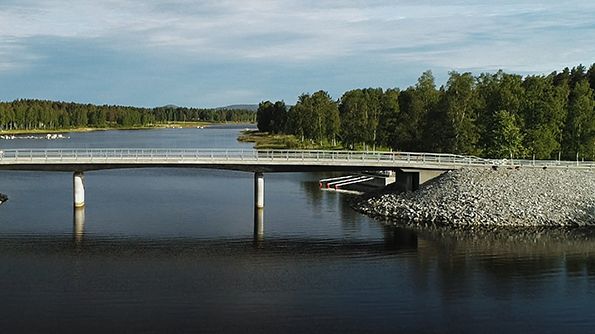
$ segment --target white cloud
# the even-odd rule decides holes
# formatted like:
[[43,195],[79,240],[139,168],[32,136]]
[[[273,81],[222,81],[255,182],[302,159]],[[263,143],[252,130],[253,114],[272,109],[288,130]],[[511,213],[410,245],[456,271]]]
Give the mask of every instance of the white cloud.
[[[23,53],[23,45],[34,38],[49,37],[80,39],[101,39],[119,48],[157,52],[174,49],[180,57],[210,58],[231,61],[260,61],[284,63],[332,61],[345,57],[378,57],[379,61],[395,63],[414,62],[445,68],[502,68],[514,70],[548,70],[553,66],[591,61],[595,46],[590,41],[595,39],[595,2],[582,0],[572,2],[519,0],[515,1],[454,1],[404,0],[351,1],[243,0],[196,1],[184,0],[157,1],[125,0],[94,1],[27,0],[0,5],[0,69],[14,67],[18,59],[12,54]],[[29,63],[35,55],[26,58]],[[6,40],[18,41],[9,44]]]
[[30,53],[24,46],[19,44],[18,41],[6,38],[4,38],[0,44],[0,73],[25,68],[30,64],[38,60],[41,57]]

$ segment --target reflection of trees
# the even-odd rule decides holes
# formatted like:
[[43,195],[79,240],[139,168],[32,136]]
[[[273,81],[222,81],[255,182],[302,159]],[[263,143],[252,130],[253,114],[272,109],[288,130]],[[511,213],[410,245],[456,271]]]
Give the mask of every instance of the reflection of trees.
[[[498,298],[519,297],[534,298],[548,293],[552,286],[565,281],[567,277],[586,277],[595,284],[595,230],[583,229],[510,229],[503,228],[485,229],[456,229],[444,227],[420,227],[410,226],[397,228],[393,226],[384,228],[384,251],[407,250],[413,255],[402,259],[411,264],[410,269],[412,284],[421,290],[437,290],[443,302],[471,296],[480,296]],[[319,209],[329,207],[340,215],[342,227],[349,233],[360,230],[362,225],[368,222],[369,218],[356,212],[350,207],[348,196],[320,191],[317,183],[311,179],[325,176],[315,175],[307,182],[301,182],[302,189],[308,198],[309,204]]]
[[[322,205],[323,193],[320,189],[317,181],[310,178],[305,178],[299,181],[301,190],[306,194],[307,204],[315,208],[316,210],[320,210]],[[325,177],[322,173],[321,175],[317,174],[312,174],[317,176],[315,178],[323,178]]]
[[341,223],[346,232],[350,232],[358,230],[359,225],[365,220],[370,219],[354,211],[349,204],[349,195],[325,191],[320,189],[318,180],[331,177],[343,176],[346,173],[341,172],[337,173],[310,173],[307,178],[302,179],[299,184],[302,191],[306,194],[306,198],[308,205],[314,209],[316,213],[320,213],[326,208],[330,208],[338,214],[341,218]]
[[418,244],[418,238],[416,233],[412,231],[407,229],[390,226],[384,226],[383,230],[384,240],[385,245],[387,249],[396,250],[411,250],[413,251],[417,250]]
[[463,230],[434,227],[411,227],[418,237],[418,274],[415,281],[424,286],[433,286],[437,284],[448,300],[451,292],[460,290],[502,297],[520,294],[524,294],[533,298],[536,294],[545,293],[555,277],[587,275],[595,281],[595,232],[590,230],[570,230],[554,229],[550,230],[510,229],[497,229]]

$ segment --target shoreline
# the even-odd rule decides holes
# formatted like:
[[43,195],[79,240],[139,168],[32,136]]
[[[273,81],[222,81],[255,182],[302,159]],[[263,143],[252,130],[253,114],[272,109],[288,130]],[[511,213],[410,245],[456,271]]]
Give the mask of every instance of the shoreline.
[[100,131],[123,130],[147,130],[171,128],[193,128],[197,127],[204,128],[217,125],[228,124],[252,124],[250,123],[239,123],[227,122],[223,123],[211,122],[172,122],[170,123],[157,124],[150,126],[116,127],[103,127],[99,128],[87,127],[60,129],[42,129],[20,130],[0,130],[0,135],[13,135],[17,136],[21,135],[40,134],[53,134],[78,133]]

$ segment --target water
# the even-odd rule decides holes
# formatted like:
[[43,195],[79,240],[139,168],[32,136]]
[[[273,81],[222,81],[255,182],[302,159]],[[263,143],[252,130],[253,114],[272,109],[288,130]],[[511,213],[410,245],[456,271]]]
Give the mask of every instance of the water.
[[[86,172],[86,206],[84,224],[73,224],[71,173],[0,172],[0,190],[11,199],[0,207],[0,327],[3,332],[109,332],[256,332],[261,333],[342,332],[550,332],[590,332],[595,325],[591,310],[595,305],[595,232],[588,230],[512,231],[460,231],[436,228],[391,228],[350,210],[347,195],[319,191],[318,180],[328,174],[303,173],[265,174],[265,231],[263,241],[253,239],[253,175],[249,173],[193,169],[138,169]],[[1,148],[82,147],[212,147],[247,148],[251,145],[235,142],[239,127],[220,127],[207,129],[168,129],[144,131],[112,131],[72,134],[70,140],[24,140],[0,141]]]

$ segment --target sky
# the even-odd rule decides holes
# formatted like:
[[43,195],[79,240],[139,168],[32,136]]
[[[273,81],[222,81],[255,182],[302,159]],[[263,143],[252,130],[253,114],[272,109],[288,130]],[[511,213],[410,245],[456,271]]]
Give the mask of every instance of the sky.
[[235,104],[255,104],[264,100],[282,100],[292,105],[300,94],[326,90],[337,100],[347,90],[366,87],[403,88],[413,85],[423,71],[431,69],[439,85],[446,81],[449,71],[480,73],[502,70],[522,74],[543,74],[580,64],[588,66],[595,62],[595,1],[591,0],[368,0],[202,0],[0,0],[0,101],[27,98],[153,107],[170,104],[193,107],[214,107]]

